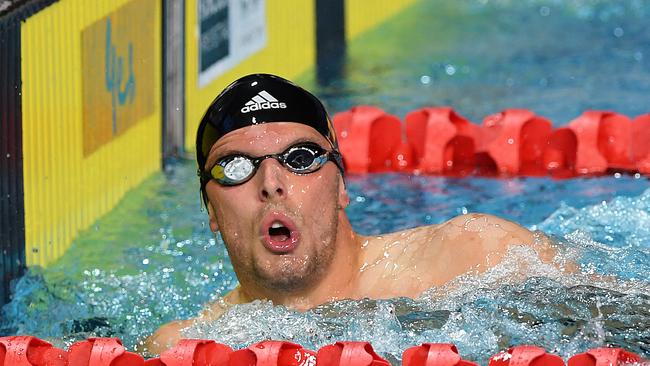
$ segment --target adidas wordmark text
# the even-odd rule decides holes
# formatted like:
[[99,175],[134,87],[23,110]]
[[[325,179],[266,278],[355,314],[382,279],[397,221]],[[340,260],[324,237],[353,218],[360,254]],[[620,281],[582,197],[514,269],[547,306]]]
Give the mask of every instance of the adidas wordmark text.
[[282,109],[287,108],[286,103],[280,102],[274,97],[270,94],[264,90],[262,90],[249,101],[245,105],[241,110],[242,113],[247,113],[253,111],[264,109]]

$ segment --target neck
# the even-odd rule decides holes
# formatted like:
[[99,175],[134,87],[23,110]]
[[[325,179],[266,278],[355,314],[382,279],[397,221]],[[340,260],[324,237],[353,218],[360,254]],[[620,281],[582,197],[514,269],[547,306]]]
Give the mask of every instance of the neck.
[[322,277],[315,284],[304,289],[288,292],[260,287],[255,281],[242,281],[239,291],[244,303],[259,299],[267,299],[278,305],[282,305],[303,311],[327,302],[350,298],[355,298],[360,268],[361,241],[363,237],[354,232],[345,214],[341,213],[335,244],[336,250],[330,266],[324,270]]

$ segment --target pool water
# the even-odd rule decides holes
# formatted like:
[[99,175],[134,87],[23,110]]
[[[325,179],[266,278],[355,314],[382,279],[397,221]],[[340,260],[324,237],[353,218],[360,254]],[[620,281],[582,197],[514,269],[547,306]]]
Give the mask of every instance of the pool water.
[[[351,203],[347,210],[354,228],[362,234],[376,234],[429,224],[437,224],[462,213],[483,212],[498,215],[553,236],[559,243],[557,262],[576,261],[581,267],[581,274],[562,275],[552,266],[544,265],[525,248],[513,248],[502,264],[480,276],[464,276],[442,288],[433,289],[417,299],[347,301],[325,304],[304,314],[262,301],[234,307],[217,321],[186,330],[187,337],[211,338],[238,348],[263,339],[286,339],[314,349],[341,339],[370,341],[378,352],[397,365],[404,349],[421,342],[454,342],[464,357],[485,364],[487,357],[514,344],[537,344],[565,357],[605,344],[621,346],[650,359],[650,191],[647,177],[621,174],[596,178],[564,180],[545,178],[485,179],[377,174],[346,177]],[[566,123],[586,109],[610,109],[632,116],[649,112],[650,79],[650,30],[646,25],[650,9],[643,1],[451,1],[422,2],[350,44],[343,73],[318,83],[314,72],[303,76],[302,83],[319,94],[333,113],[360,104],[373,104],[399,116],[422,106],[449,105],[476,123],[489,114],[511,107],[527,108],[551,119],[556,126]],[[116,336],[130,349],[166,321],[195,316],[203,304],[232,289],[237,283],[223,243],[209,232],[206,213],[201,210],[194,163],[190,160],[174,163],[164,172],[153,176],[77,239],[68,254],[47,269],[32,268],[17,284],[12,302],[1,309],[0,335],[32,334],[62,347],[92,336]]]

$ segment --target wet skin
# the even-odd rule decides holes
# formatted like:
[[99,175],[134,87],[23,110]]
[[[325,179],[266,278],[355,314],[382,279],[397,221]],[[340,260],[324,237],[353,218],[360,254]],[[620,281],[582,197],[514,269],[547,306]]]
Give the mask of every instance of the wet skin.
[[[340,172],[334,163],[328,162],[318,171],[303,175],[292,173],[275,159],[265,159],[249,182],[237,186],[225,187],[211,180],[206,187],[209,203],[210,228],[220,232],[228,251],[240,285],[217,303],[208,304],[198,318],[172,322],[164,325],[144,342],[149,353],[157,354],[175,345],[181,338],[181,330],[197,322],[218,318],[229,305],[264,299],[303,311],[327,302],[342,299],[410,297],[415,298],[430,288],[443,285],[464,273],[481,273],[501,262],[509,247],[516,245],[532,246],[544,262],[551,262],[555,254],[554,248],[544,236],[537,235],[514,223],[491,215],[473,214],[458,216],[442,224],[420,227],[378,236],[363,236],[354,232],[344,210],[349,201]],[[314,129],[302,124],[284,122],[250,126],[230,132],[215,143],[210,152],[205,168],[210,169],[218,158],[237,151],[254,157],[281,152],[297,142],[312,141],[330,150],[328,141]],[[289,249],[276,250],[268,242],[269,224],[277,220],[292,228]]]

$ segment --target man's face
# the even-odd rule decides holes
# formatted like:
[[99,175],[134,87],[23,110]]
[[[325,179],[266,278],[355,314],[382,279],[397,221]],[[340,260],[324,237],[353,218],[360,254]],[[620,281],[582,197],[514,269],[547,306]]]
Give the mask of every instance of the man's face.
[[[271,158],[262,161],[256,173],[249,181],[237,186],[222,186],[212,179],[207,185],[206,190],[210,204],[210,223],[213,231],[219,230],[226,245],[238,277],[242,283],[249,281],[265,288],[292,292],[304,289],[317,282],[328,269],[336,250],[335,244],[339,217],[348,200],[338,169],[334,163],[328,162],[318,171],[303,175],[292,173],[276,160]],[[210,151],[205,168],[209,170],[219,158],[236,152],[253,157],[280,153],[296,143],[308,141],[316,143],[327,150],[332,150],[327,140],[314,129],[302,124],[287,122],[276,122],[245,127],[231,132],[217,141]]]

